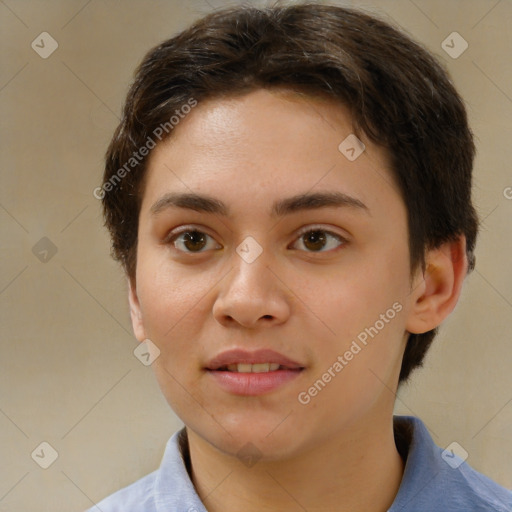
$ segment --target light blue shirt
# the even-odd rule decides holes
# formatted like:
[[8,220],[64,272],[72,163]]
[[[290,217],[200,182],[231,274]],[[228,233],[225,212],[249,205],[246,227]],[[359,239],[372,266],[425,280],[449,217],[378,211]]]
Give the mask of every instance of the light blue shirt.
[[[394,416],[395,438],[402,456],[406,461],[402,482],[389,512],[512,512],[512,492],[499,485],[472,468],[456,455],[457,447],[444,450],[435,444],[422,421],[416,417],[406,416]],[[168,441],[159,469],[109,496],[85,512],[207,512],[198,495],[189,477],[185,463],[188,458],[186,431],[182,429],[174,434]]]

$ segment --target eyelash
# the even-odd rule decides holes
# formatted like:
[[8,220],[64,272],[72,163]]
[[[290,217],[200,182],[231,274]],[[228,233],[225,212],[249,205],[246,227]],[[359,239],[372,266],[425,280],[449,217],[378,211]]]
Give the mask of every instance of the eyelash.
[[[164,243],[167,245],[172,245],[180,252],[187,254],[200,254],[206,252],[206,250],[194,251],[185,251],[177,248],[175,244],[179,236],[189,233],[197,233],[205,235],[213,239],[210,235],[192,226],[186,226],[177,232],[172,232],[165,238]],[[346,245],[347,241],[343,236],[319,226],[311,226],[301,230],[297,235],[296,240],[300,240],[305,234],[312,233],[324,233],[340,242],[340,246]],[[333,252],[333,250],[321,250],[319,251],[304,251],[311,254],[330,252]],[[339,247],[334,250],[340,249]]]

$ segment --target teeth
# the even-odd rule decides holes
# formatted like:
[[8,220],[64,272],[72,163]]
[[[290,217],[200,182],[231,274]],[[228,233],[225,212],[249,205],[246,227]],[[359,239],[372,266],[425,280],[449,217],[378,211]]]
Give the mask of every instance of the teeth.
[[242,363],[238,364],[232,364],[227,366],[228,370],[233,372],[244,373],[263,373],[278,370],[280,365],[276,363],[261,363],[255,364]]
[[260,373],[269,372],[270,370],[270,363],[261,363],[259,364],[253,364],[252,367],[252,372],[255,373]]

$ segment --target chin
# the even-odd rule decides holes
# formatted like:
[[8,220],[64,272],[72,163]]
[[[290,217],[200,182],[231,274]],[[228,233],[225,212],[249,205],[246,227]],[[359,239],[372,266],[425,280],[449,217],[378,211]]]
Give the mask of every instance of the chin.
[[199,424],[193,421],[185,424],[198,435],[224,453],[238,458],[251,457],[272,461],[285,458],[291,455],[299,445],[298,433],[292,422],[287,425],[282,416],[277,421],[274,417],[266,419],[259,418],[258,420],[231,413],[230,418],[216,416],[222,427],[212,419],[206,424]]
[[298,448],[296,439],[291,439],[289,434],[282,436],[267,436],[257,432],[253,432],[249,431],[239,432],[232,438],[228,435],[225,436],[216,443],[209,440],[217,449],[228,455],[235,457],[250,467],[252,462],[261,461],[275,461],[287,459],[293,455]]

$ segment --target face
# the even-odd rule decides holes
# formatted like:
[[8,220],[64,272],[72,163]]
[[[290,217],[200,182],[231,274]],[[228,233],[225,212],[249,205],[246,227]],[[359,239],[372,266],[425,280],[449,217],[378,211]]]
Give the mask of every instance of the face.
[[[348,111],[341,105],[285,92],[259,90],[246,95],[201,103],[175,127],[171,138],[157,146],[150,157],[140,215],[136,275],[129,292],[135,334],[139,340],[150,339],[161,351],[152,366],[169,405],[193,433],[225,453],[234,454],[247,442],[253,442],[265,457],[276,459],[295,455],[352,428],[370,428],[391,415],[404,345],[411,295],[406,209],[389,170],[385,151],[364,139],[365,149],[357,159],[337,147],[353,132]],[[209,198],[210,202],[194,200],[191,195]]]

